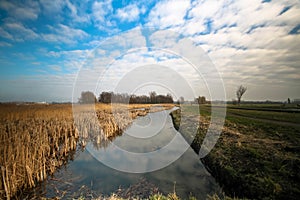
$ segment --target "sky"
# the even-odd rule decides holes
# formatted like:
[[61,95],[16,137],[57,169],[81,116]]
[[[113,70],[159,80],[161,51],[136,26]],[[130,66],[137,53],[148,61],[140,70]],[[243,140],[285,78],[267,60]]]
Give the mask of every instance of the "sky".
[[177,0],[155,1],[148,0],[136,1],[115,0],[97,1],[84,0],[80,1],[65,0],[13,1],[0,0],[0,102],[11,101],[73,101],[79,97],[81,91],[90,90],[98,94],[103,91],[112,91],[145,94],[152,90],[162,93],[170,93],[176,98],[183,95],[187,100],[202,94],[211,99],[222,99],[231,100],[236,98],[235,93],[238,86],[242,84],[247,87],[243,100],[275,100],[300,99],[300,0],[294,0],[226,0],[186,1]]

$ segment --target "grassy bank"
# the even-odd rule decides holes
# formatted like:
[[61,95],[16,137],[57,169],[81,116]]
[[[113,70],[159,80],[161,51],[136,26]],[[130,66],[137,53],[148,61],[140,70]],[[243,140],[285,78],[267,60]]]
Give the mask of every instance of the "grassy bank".
[[[134,118],[144,115],[151,111],[151,104],[144,105],[140,104],[134,105],[124,105],[120,104],[112,106],[109,104],[98,104],[94,107],[84,105],[76,108],[79,109],[78,115],[74,121],[71,104],[44,105],[36,104],[23,105],[9,104],[0,104],[0,164],[1,168],[0,175],[0,199],[9,199],[15,196],[19,192],[26,189],[35,187],[37,183],[46,179],[49,175],[54,173],[57,168],[64,164],[73,157],[75,149],[79,146],[84,147],[88,141],[99,147],[105,145],[116,136],[120,134],[131,123]],[[167,109],[173,105],[164,105],[161,109]],[[95,111],[96,115],[90,115]]]
[[[298,199],[300,195],[300,191],[299,187],[300,183],[300,159],[299,155],[300,151],[300,129],[299,125],[300,113],[286,113],[270,111],[233,109],[228,108],[224,127],[221,135],[214,149],[202,160],[211,173],[224,188],[225,194],[257,199]],[[185,137],[191,134],[188,127],[198,125],[199,127],[196,135],[190,145],[198,153],[209,125],[211,110],[210,106],[201,105],[200,109],[201,117],[195,118],[198,113],[198,106],[185,105],[181,108],[184,112],[184,115],[189,116],[191,120],[186,120],[181,123],[181,114],[179,110],[172,113],[174,123],[176,128],[180,130]]]

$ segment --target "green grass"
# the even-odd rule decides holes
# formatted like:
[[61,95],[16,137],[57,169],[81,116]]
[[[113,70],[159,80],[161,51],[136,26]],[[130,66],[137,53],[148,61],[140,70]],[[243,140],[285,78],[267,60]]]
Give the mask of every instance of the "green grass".
[[[214,149],[202,160],[223,187],[226,193],[230,195],[236,195],[242,198],[245,197],[259,199],[297,199],[300,195],[300,191],[299,187],[300,183],[300,127],[298,126],[300,117],[300,113],[287,113],[264,111],[232,109],[228,108],[224,128],[222,133]],[[211,116],[211,107],[206,105],[200,105],[201,120],[198,131],[191,145],[197,153],[206,134],[207,124]],[[182,113],[178,111],[172,116],[176,118],[173,123],[180,123],[180,114],[189,115],[194,119],[198,119],[193,116],[198,115],[199,110],[196,105],[185,105],[181,107]],[[180,124],[176,125],[183,134],[187,136],[189,129],[185,127],[195,126],[193,120],[186,120]]]
[[[251,110],[235,109],[239,107],[237,107],[227,106],[226,113],[227,116],[230,117],[236,116],[237,117],[246,117],[256,119],[262,119],[273,120],[279,122],[288,122],[293,123],[300,124],[300,113],[293,113],[281,112],[267,111],[255,110]],[[210,105],[201,105],[200,108],[200,113],[202,115],[207,116],[211,114],[211,109]],[[197,111],[199,109],[195,109],[199,106],[195,105],[189,106],[185,105],[184,108],[186,111],[191,113],[192,114],[198,114]],[[214,108],[218,113],[218,109],[221,110],[221,108],[216,107]],[[262,108],[256,106],[251,108]]]
[[280,122],[280,121],[284,122],[299,123],[300,121],[300,113],[291,113],[279,112],[267,111],[249,110],[232,109],[228,108],[227,110],[227,114],[230,116],[233,115],[237,115],[255,118],[262,119],[274,120]]
[[296,109],[300,107],[296,106],[298,105],[293,103],[289,104],[278,103],[276,104],[270,104],[266,103],[260,104],[253,104],[243,103],[239,105],[240,106],[236,105],[228,104],[228,107],[238,107],[236,106],[243,108],[256,108],[260,109],[258,108],[265,109],[263,108],[270,109]]

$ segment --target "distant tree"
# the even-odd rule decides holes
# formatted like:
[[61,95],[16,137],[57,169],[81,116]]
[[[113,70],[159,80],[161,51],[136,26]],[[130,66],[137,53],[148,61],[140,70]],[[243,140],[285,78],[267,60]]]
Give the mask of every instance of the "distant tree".
[[88,91],[84,91],[81,93],[81,97],[79,99],[79,103],[88,104],[94,103],[97,102],[96,96],[95,96],[93,92]]
[[291,102],[290,98],[288,98],[288,104],[292,103]]
[[247,88],[242,85],[240,85],[237,90],[236,93],[237,97],[237,101],[238,105],[240,104],[241,100],[242,97],[245,92],[246,92]]
[[152,103],[156,103],[156,95],[157,95],[155,91],[151,91],[149,94],[150,98],[150,102]]
[[232,99],[232,103],[233,105],[237,105],[237,100],[236,99]]
[[102,92],[99,97],[99,102],[106,103],[111,103],[113,94],[113,92]]
[[199,104],[203,104],[207,103],[206,98],[205,96],[199,96],[197,99],[197,103]]
[[130,95],[130,98],[129,103],[133,104],[137,103],[137,96],[133,94],[134,95]]
[[165,98],[166,98],[166,103],[173,103],[174,101],[172,95],[168,93]]
[[137,101],[138,103],[142,103],[145,104],[150,102],[150,98],[149,97],[145,95],[140,95],[142,96],[137,96]]
[[173,103],[173,98],[171,94],[161,95],[157,95],[156,92],[151,92],[150,91],[149,96],[145,95],[140,95],[140,96],[133,94],[130,95],[126,93],[124,94],[120,93],[108,92],[103,91],[99,96],[98,101],[104,103],[133,103],[137,104],[144,103],[142,104],[154,103],[152,104],[159,103]]

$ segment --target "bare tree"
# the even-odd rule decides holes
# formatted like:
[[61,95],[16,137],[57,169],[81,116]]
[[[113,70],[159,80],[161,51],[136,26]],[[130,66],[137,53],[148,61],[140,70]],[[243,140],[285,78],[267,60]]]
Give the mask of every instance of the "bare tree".
[[157,95],[155,91],[151,91],[149,94],[151,103],[156,103],[156,101]]
[[240,85],[237,90],[236,92],[238,104],[239,105],[241,101],[241,98],[246,91],[248,89],[242,85]]

